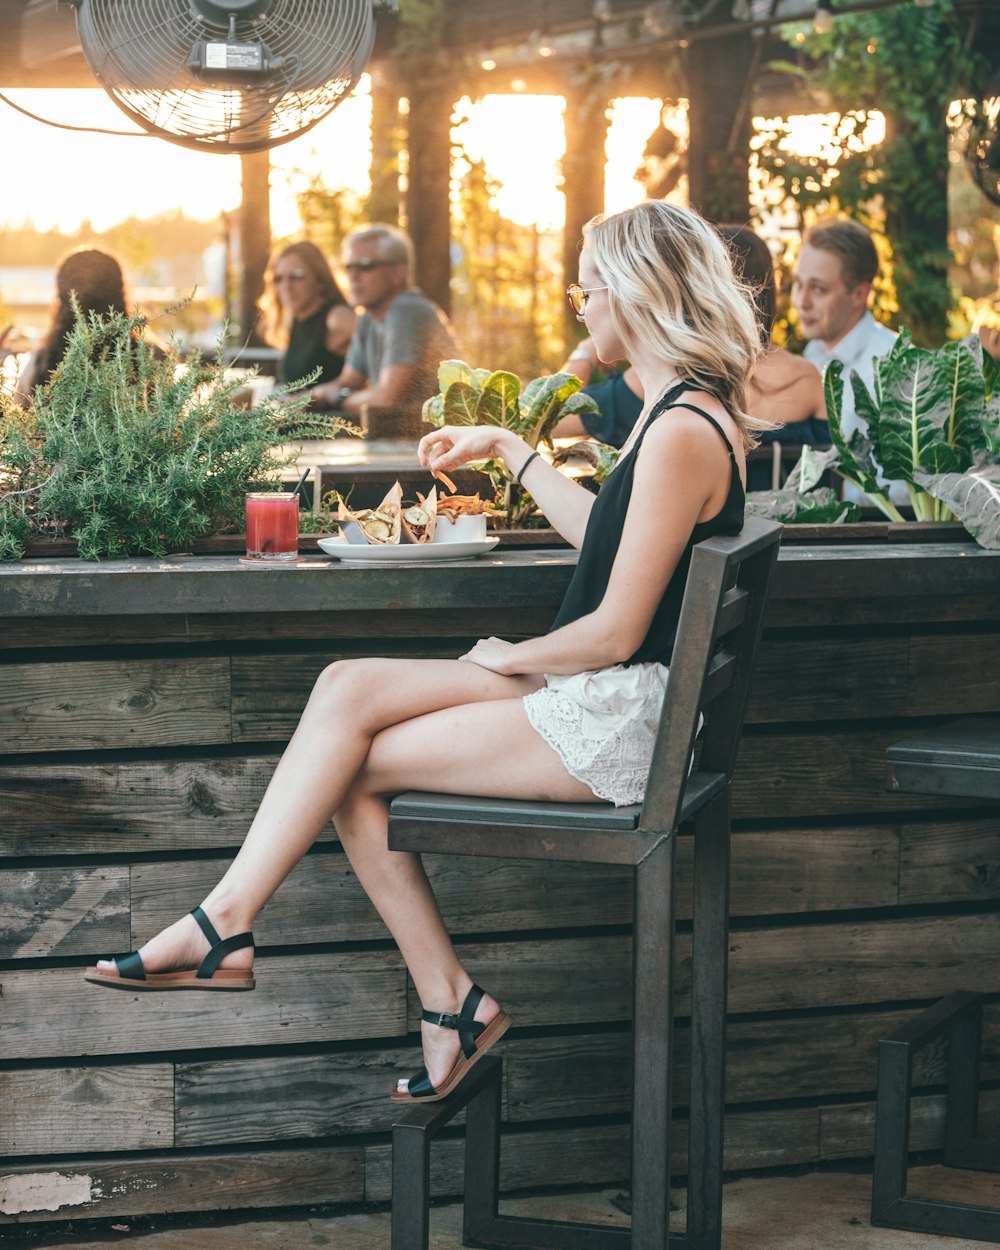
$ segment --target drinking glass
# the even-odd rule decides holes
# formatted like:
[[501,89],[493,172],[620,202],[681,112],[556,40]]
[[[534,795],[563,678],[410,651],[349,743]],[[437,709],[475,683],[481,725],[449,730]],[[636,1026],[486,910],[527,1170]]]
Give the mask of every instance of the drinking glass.
[[298,531],[299,503],[298,496],[290,492],[263,492],[248,494],[246,500],[246,552],[248,558],[264,561],[284,561],[297,559],[298,550]]

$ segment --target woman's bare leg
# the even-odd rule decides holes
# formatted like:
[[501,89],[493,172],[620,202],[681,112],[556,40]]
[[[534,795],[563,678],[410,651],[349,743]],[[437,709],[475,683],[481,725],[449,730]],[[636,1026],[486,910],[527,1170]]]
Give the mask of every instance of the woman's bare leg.
[[[201,904],[222,938],[251,929],[258,912],[314,842],[344,799],[363,764],[374,736],[384,728],[451,705],[518,697],[541,684],[535,677],[503,677],[468,661],[384,659],[365,659],[337,662],[321,672],[293,736],[278,765],[240,851],[223,877]],[[197,966],[207,953],[207,942],[193,919],[187,915],[139,949],[146,971],[155,972]],[[248,949],[230,953],[221,963],[222,968],[246,968],[252,965],[253,951]],[[107,960],[98,966],[114,971]]]
[[[447,708],[389,728],[375,737],[359,775],[335,815],[338,833],[357,877],[395,939],[413,979],[420,1003],[431,1012],[458,1013],[474,981],[459,961],[418,856],[387,849],[388,796],[413,788],[460,794],[472,793],[493,797],[523,797],[572,802],[595,801],[590,789],[569,775],[556,754],[532,729],[520,699]],[[458,1062],[460,1046],[456,1032],[425,1023],[421,1023],[425,1064],[431,1084],[440,1086]],[[476,1019],[489,1024],[500,1008],[487,994],[476,1011]]]

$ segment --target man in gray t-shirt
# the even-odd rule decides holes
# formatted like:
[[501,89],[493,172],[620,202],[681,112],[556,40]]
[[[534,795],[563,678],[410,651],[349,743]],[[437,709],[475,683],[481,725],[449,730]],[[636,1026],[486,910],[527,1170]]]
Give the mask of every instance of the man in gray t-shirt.
[[441,360],[455,358],[459,354],[444,313],[435,303],[410,286],[413,247],[408,237],[393,226],[375,225],[353,231],[345,240],[342,266],[349,280],[349,302],[365,310],[356,325],[341,374],[335,380],[312,388],[314,407],[337,407],[354,414],[366,405],[382,407],[416,407],[438,391],[437,374]]

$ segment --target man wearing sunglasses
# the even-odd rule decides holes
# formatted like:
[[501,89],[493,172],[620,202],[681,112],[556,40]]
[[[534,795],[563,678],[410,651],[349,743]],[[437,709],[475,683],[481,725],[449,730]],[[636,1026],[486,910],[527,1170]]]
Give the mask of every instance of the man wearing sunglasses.
[[413,250],[409,237],[391,225],[375,224],[352,231],[344,242],[342,266],[348,281],[350,303],[365,310],[358,320],[341,375],[332,381],[312,388],[313,407],[335,407],[347,413],[358,413],[363,407],[416,408],[437,391],[437,373],[440,360],[458,357],[458,350],[443,310],[411,285]]

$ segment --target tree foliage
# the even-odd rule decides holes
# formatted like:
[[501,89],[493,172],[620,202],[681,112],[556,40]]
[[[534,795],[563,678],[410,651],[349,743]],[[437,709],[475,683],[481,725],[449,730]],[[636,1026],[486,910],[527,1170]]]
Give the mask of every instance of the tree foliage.
[[[823,210],[832,202],[869,225],[877,226],[882,212],[892,247],[893,274],[900,308],[894,322],[905,321],[917,343],[936,344],[944,338],[952,295],[948,286],[947,200],[949,112],[956,100],[959,111],[975,107],[960,100],[975,94],[982,62],[972,48],[972,16],[959,16],[948,0],[930,7],[905,4],[867,12],[837,15],[832,33],[817,35],[798,30],[789,34],[801,58],[784,68],[801,75],[841,115],[832,156],[792,157],[781,146],[789,128],[777,126],[760,149],[760,164],[773,176],[781,177],[802,211]],[[860,137],[876,109],[885,116],[886,137],[878,147],[865,150]]]

